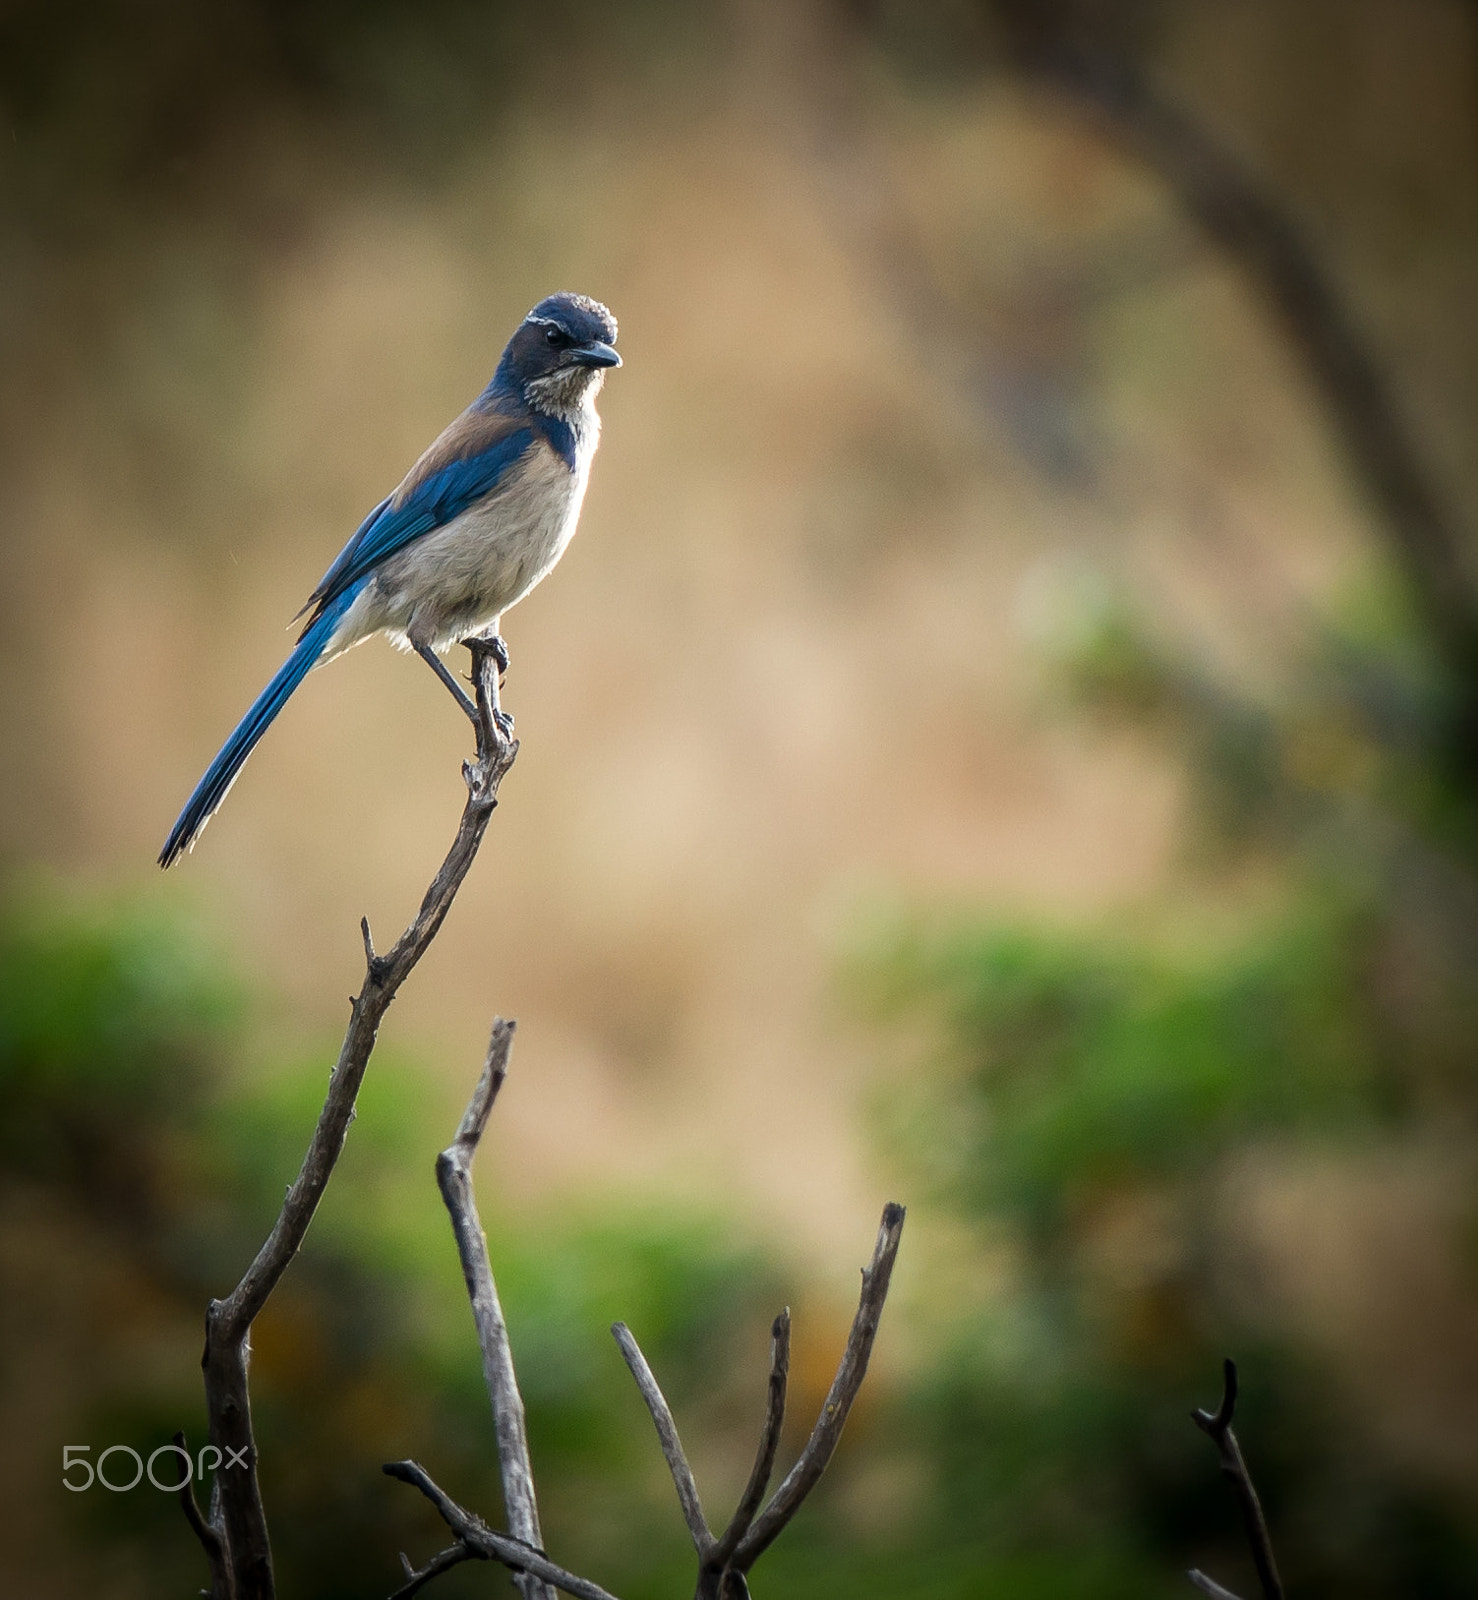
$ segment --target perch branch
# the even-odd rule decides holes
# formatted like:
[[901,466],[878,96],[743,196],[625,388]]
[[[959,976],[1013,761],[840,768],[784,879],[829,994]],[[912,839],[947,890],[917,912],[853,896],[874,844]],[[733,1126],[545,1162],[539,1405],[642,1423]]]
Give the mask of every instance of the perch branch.
[[[543,1544],[528,1446],[524,1408],[514,1368],[509,1338],[474,1197],[471,1171],[473,1159],[506,1074],[516,1023],[499,1018],[493,1024],[484,1070],[460,1123],[453,1143],[438,1156],[437,1182],[452,1223],[482,1354],[484,1376],[492,1407],[506,1519],[509,1530],[521,1542],[539,1550]],[[533,1575],[521,1574],[515,1579],[525,1600],[553,1600],[547,1586]]]
[[[446,1495],[417,1462],[409,1460],[385,1465],[384,1473],[417,1488],[434,1506],[458,1540],[458,1547],[467,1553],[459,1559],[495,1560],[516,1574],[527,1574],[581,1600],[616,1600],[606,1590],[559,1567],[537,1549],[511,1536],[497,1533]],[[413,1593],[426,1579],[455,1564],[448,1549],[411,1578],[415,1587],[402,1588],[398,1595]]]
[[611,1330],[652,1417],[663,1453],[669,1468],[690,1534],[701,1561],[706,1561],[717,1543],[707,1523],[693,1476],[685,1455],[672,1413],[652,1372],[633,1335],[625,1324],[617,1322]]
[[840,1438],[849,1413],[866,1373],[901,1236],[906,1209],[892,1202],[884,1208],[872,1260],[863,1271],[860,1301],[839,1367],[817,1421],[801,1456],[737,1547],[731,1565],[741,1573],[747,1572],[793,1517],[824,1472]]
[[[1265,1600],[1283,1600],[1284,1591],[1274,1558],[1271,1541],[1263,1511],[1232,1426],[1238,1394],[1238,1377],[1235,1362],[1228,1358],[1224,1364],[1224,1391],[1218,1410],[1213,1414],[1199,1408],[1191,1413],[1194,1422],[1217,1446],[1222,1474],[1231,1481],[1238,1495],[1247,1536]],[[1189,1574],[1191,1582],[1214,1600],[1226,1600],[1229,1592],[1197,1570]]]
[[477,853],[497,800],[497,791],[519,750],[498,700],[498,661],[490,640],[467,640],[477,694],[476,756],[462,768],[468,794],[456,835],[411,924],[384,955],[375,954],[366,924],[362,928],[367,969],[307,1153],[268,1238],[234,1290],[208,1307],[203,1359],[210,1441],[223,1453],[216,1476],[219,1516],[210,1520],[223,1545],[226,1587],[220,1575],[213,1576],[215,1600],[273,1600],[275,1590],[269,1535],[259,1487],[248,1388],[249,1335],[253,1323],[300,1246],[342,1150],[381,1020],[399,989],[435,937]]

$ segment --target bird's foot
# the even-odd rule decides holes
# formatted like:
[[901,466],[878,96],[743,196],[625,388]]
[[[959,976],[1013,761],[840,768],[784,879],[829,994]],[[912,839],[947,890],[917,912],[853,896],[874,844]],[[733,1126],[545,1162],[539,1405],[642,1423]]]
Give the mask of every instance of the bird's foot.
[[515,723],[513,714],[500,708],[492,712],[493,719],[505,741],[511,742],[513,740]]
[[510,663],[510,656],[506,643],[495,629],[490,631],[467,638],[462,641],[463,646],[475,655],[479,649],[486,650],[493,658],[499,668],[500,676],[507,673]]

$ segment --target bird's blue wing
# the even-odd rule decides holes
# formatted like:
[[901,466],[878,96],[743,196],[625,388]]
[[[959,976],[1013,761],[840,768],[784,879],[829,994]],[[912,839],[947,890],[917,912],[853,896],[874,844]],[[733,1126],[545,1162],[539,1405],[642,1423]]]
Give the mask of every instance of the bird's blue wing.
[[345,592],[387,558],[425,534],[449,522],[494,489],[534,443],[533,428],[505,415],[470,410],[452,424],[422,457],[396,491],[373,510],[333,562],[303,609],[313,609],[310,625]]

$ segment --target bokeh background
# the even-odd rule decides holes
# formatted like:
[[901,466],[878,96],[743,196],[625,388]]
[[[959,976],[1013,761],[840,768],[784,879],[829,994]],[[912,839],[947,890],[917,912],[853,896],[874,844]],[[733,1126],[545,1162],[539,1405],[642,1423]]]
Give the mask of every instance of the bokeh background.
[[[454,827],[466,728],[424,670],[375,642],[308,680],[188,862],[161,881],[152,858],[189,785],[288,646],[283,627],[359,518],[482,384],[517,318],[555,287],[596,294],[618,313],[623,354],[579,538],[555,576],[506,621],[522,750],[472,880],[387,1022],[340,1177],[255,1340],[254,1401],[283,1594],[378,1596],[441,1542],[435,1517],[378,1465],[414,1453],[463,1500],[497,1513],[496,1473],[474,1342],[430,1168],[474,1080],[494,1012],[520,1019],[515,1066],[479,1164],[480,1192],[525,1387],[550,1549],[628,1600],[685,1593],[691,1558],[649,1426],[605,1329],[628,1319],[672,1394],[715,1517],[748,1472],[774,1310],[796,1311],[793,1451],[826,1387],[883,1200],[911,1208],[873,1375],[831,1475],[755,1576],[759,1595],[1184,1596],[1191,1563],[1251,1593],[1234,1507],[1186,1410],[1216,1400],[1224,1354],[1243,1365],[1242,1430],[1293,1594],[1459,1596],[1478,1584],[1478,594],[1469,559],[1478,462],[1478,9],[1455,0],[716,1],[713,5],[12,1],[0,7],[0,618],[0,853],[0,1589],[17,1596],[195,1593],[205,1567],[168,1495],[62,1489],[60,1448],[201,1438],[200,1313],[249,1259],[297,1165],[361,966],[359,915],[385,939],[408,918]],[[507,1579],[463,1568],[440,1588],[470,1596]]]

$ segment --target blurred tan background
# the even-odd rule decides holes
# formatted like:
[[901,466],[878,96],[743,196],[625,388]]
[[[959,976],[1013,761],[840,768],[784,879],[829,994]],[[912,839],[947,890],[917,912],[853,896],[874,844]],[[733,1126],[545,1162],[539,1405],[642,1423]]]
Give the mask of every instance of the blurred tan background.
[[[604,444],[570,560],[508,622],[522,755],[478,873],[390,1025],[459,1082],[474,1068],[492,1011],[520,1017],[520,1092],[507,1108],[510,1177],[536,1188],[609,1173],[733,1195],[832,1253],[866,1235],[883,1180],[854,1130],[859,1061],[827,998],[842,919],[876,894],[1134,914],[1174,855],[1178,783],[1154,751],[1040,717],[1030,630],[1087,561],[1133,564],[1184,625],[1259,668],[1301,611],[1363,560],[1370,539],[1307,396],[1260,309],[1147,180],[1061,111],[996,83],[920,108],[895,86],[870,111],[884,194],[940,285],[926,307],[869,256],[819,140],[829,37],[804,7],[736,5],[665,72],[580,63],[579,90],[535,84],[523,114],[410,173],[387,174],[263,107],[190,184],[118,223],[104,262],[84,247],[19,262],[22,367],[11,366],[6,831],[12,853],[106,880],[141,878],[194,778],[286,650],[285,624],[357,521],[490,372],[507,332],[537,296],[563,285],[603,297],[619,315],[626,367],[606,386]],[[167,893],[205,900],[302,1014],[331,1024],[359,971],[358,915],[386,936],[410,913],[455,819],[464,730],[422,669],[375,642],[308,681]],[[1379,78],[1416,170],[1466,159],[1470,109],[1458,7],[1340,29],[1364,76]],[[1231,110],[1301,87],[1318,65],[1281,49],[1279,7],[1183,18],[1187,48],[1214,27],[1204,74]],[[1022,458],[1009,429],[1037,423],[1009,386],[1037,382],[1050,428],[1080,429],[1091,494]],[[1366,265],[1398,339],[1433,339],[1420,310],[1444,264],[1423,258],[1404,281],[1380,258]],[[1049,281],[1082,255],[1149,257],[1086,306]],[[1370,115],[1347,73],[1332,73],[1317,145],[1336,146]],[[1431,37],[1418,74],[1388,52],[1418,25]],[[983,341],[995,366],[995,397],[972,369]]]
[[[333,1036],[361,973],[360,914],[384,943],[408,919],[453,829],[467,730],[426,670],[375,641],[311,677],[272,730],[191,858],[159,884],[153,855],[197,775],[288,647],[287,622],[362,515],[485,381],[512,326],[543,293],[573,288],[612,306],[625,364],[604,389],[605,429],[578,538],[551,579],[504,621],[521,752],[477,866],[440,938],[390,1014],[384,1037],[460,1093],[474,1076],[495,1011],[520,1020],[516,1075],[489,1140],[507,1204],[617,1191],[740,1214],[827,1292],[846,1297],[883,1200],[911,1180],[872,1118],[908,1081],[837,975],[865,930],[906,906],[1018,916],[1194,945],[1276,898],[1280,867],[1266,852],[1206,873],[1181,752],[1139,726],[1078,715],[1053,667],[1114,594],[1132,592],[1162,637],[1250,695],[1276,696],[1305,660],[1317,620],[1390,568],[1389,542],[1298,355],[1246,276],[1101,124],[992,57],[998,40],[969,7],[731,3],[551,13],[500,7],[251,8],[7,9],[9,138],[0,137],[4,470],[0,849],[23,881],[133,891],[202,916],[270,997],[262,1037]],[[1478,479],[1474,272],[1478,257],[1478,20],[1457,0],[1188,3],[1132,11],[1127,38],[1295,218],[1391,381],[1424,463],[1450,503],[1470,509]],[[1230,1191],[1252,1274],[1422,1459],[1471,1484],[1474,1305],[1444,1256],[1419,1252],[1469,1155],[1421,1142],[1351,1163],[1246,1158]],[[952,1255],[951,1223],[919,1205],[913,1275]],[[1131,1218],[1104,1257],[1132,1274],[1144,1239]],[[1428,1352],[1384,1383],[1417,1323]]]

